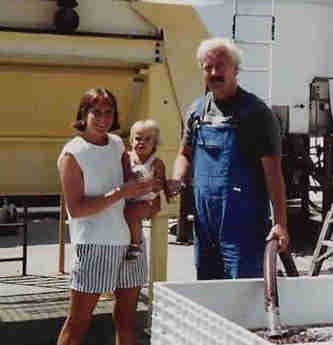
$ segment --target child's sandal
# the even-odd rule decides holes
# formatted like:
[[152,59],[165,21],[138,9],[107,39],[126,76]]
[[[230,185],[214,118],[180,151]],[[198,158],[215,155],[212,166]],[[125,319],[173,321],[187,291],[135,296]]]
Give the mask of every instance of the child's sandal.
[[142,250],[140,246],[141,245],[135,244],[130,244],[128,248],[126,256],[126,260],[131,260],[129,261],[137,260],[140,255],[142,254]]

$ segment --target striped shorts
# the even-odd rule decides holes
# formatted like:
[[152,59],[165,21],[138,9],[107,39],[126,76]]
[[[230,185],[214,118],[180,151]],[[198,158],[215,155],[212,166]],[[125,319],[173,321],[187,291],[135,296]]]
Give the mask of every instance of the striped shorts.
[[142,245],[143,249],[142,254],[135,260],[126,260],[126,253],[129,246],[119,245],[80,244],[73,245],[73,259],[70,283],[70,288],[77,291],[89,293],[97,293],[110,292],[118,288],[130,288],[144,286],[147,282],[147,262],[146,249],[144,244]]

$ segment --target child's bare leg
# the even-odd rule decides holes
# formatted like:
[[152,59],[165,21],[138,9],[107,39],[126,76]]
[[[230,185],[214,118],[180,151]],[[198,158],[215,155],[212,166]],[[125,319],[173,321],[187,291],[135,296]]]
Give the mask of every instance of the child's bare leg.
[[131,238],[131,243],[128,249],[126,256],[127,260],[135,260],[140,255],[142,251],[140,245],[142,238],[142,218],[138,214],[137,209],[135,204],[129,204],[125,208],[125,217],[129,227]]
[[135,204],[128,203],[125,208],[125,218],[128,224],[130,232],[131,238],[131,243],[134,244],[140,244],[142,236],[142,220],[137,213]]

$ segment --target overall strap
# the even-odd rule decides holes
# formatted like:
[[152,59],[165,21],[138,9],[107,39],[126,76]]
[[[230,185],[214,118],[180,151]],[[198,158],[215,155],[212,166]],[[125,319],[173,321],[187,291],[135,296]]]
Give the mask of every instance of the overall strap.
[[203,120],[205,113],[206,98],[207,97],[203,96],[201,97],[196,99],[192,104],[188,112],[189,120],[190,118],[190,124],[192,131],[192,145],[194,145],[196,141],[197,134],[197,130],[199,123]]
[[192,121],[192,129],[195,130],[195,128],[198,123],[199,122],[203,120],[205,113],[206,98],[207,97],[203,96],[194,101],[189,112],[189,116],[191,117]]

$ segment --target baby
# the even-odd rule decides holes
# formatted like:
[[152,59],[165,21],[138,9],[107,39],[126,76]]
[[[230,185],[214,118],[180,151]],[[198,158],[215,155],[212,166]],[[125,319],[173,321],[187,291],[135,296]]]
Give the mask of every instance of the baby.
[[[165,174],[165,166],[162,160],[155,156],[157,145],[160,144],[160,131],[155,120],[149,120],[138,121],[133,124],[130,131],[130,142],[129,161],[130,167],[125,168],[125,179],[154,177],[162,180],[164,186],[166,181]],[[127,252],[126,260],[136,260],[142,251],[140,244],[142,240],[142,220],[151,217],[160,211],[161,204],[160,193],[153,191],[145,195],[135,199],[128,200],[125,209],[125,216],[129,226],[131,237],[131,243]]]

